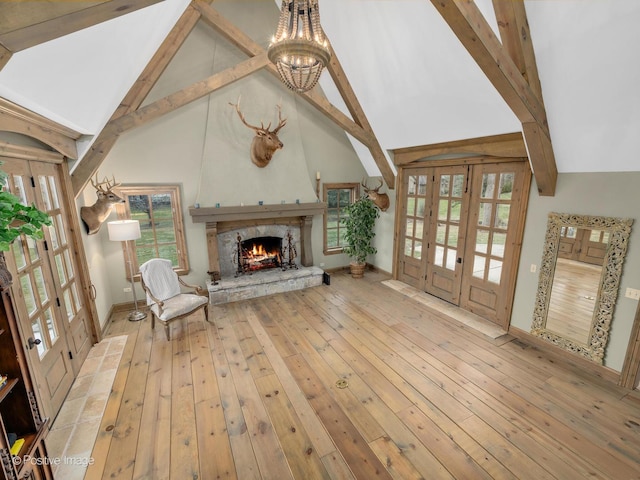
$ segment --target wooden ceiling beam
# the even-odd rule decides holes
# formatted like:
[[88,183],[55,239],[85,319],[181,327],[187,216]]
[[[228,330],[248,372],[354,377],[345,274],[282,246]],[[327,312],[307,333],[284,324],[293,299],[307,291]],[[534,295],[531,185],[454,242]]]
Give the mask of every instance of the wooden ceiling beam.
[[[520,71],[523,77],[539,100],[545,110],[542,92],[534,50],[524,4],[522,1],[504,0],[492,0],[503,46]],[[552,196],[555,192],[555,187],[557,180],[557,168],[549,131],[541,129],[538,124],[532,122],[522,123],[525,140],[529,151],[529,155],[539,194]]]
[[[508,50],[504,48],[473,0],[430,0],[435,7],[523,125],[523,130],[529,153],[529,157],[540,195],[554,196],[557,177],[557,169],[552,149],[545,108],[538,93],[531,87],[510,55]],[[526,63],[526,49],[521,46],[523,57]],[[520,38],[512,34],[504,38]],[[521,22],[524,11],[519,14]]]
[[213,75],[206,79],[140,108],[134,112],[122,116],[110,123],[106,128],[108,134],[117,135],[150,122],[182,107],[217,90],[233,83],[265,67],[269,62],[265,51],[264,53],[248,59],[219,73]]
[[[353,118],[347,116],[329,102],[322,96],[316,93],[316,89],[300,94],[303,98],[340,127],[359,141],[369,149],[387,184],[388,188],[393,189],[395,185],[395,175],[388,162],[378,141],[360,105],[334,52],[332,52],[331,62],[328,69]],[[250,56],[258,55],[266,50],[241,31],[209,5],[201,0],[194,0],[194,7],[198,9],[202,15],[202,19],[228,41],[244,53]],[[265,66],[269,72],[280,81],[280,77],[274,64]]]
[[374,160],[380,171],[383,178],[389,189],[395,189],[395,174],[390,166],[388,161],[359,102],[342,66],[337,57],[335,51],[331,47],[331,58],[327,68],[354,121],[372,136],[372,143],[367,145]]
[[4,46],[0,45],[0,70],[2,70],[7,63],[8,63],[12,56],[12,52],[4,47]]
[[[87,6],[91,2],[52,2],[48,5],[41,5],[37,2],[2,2],[5,19],[0,21],[0,44],[13,53],[26,49],[45,42],[106,21],[157,3],[162,0],[106,0],[101,2],[92,2],[94,5]],[[55,8],[59,9],[59,14],[44,18],[36,23],[32,23],[32,18],[40,12],[46,12],[45,7],[49,9]]]
[[104,129],[98,136],[88,151],[71,174],[71,179],[74,196],[78,196],[95,173],[104,159],[113,147],[118,137],[108,130],[110,123],[125,115],[137,110],[162,74],[200,18],[200,13],[189,5],[138,78],[114,113]]

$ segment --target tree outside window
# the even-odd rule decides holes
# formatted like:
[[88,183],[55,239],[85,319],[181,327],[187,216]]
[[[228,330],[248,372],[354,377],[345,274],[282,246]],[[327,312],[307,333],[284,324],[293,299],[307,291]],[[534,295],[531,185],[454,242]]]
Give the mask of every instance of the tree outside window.
[[123,186],[119,189],[125,202],[116,206],[119,219],[131,219],[140,221],[141,238],[136,240],[134,246],[133,267],[134,271],[138,271],[140,265],[153,258],[162,258],[170,260],[175,271],[180,274],[185,274],[189,271],[183,224],[179,186],[175,185],[163,185],[161,186]]
[[324,184],[323,191],[324,201],[327,205],[327,209],[324,218],[324,254],[334,254],[341,253],[345,244],[344,235],[344,227],[340,219],[345,215],[344,209],[357,199],[359,192],[359,183],[336,183],[334,184]]

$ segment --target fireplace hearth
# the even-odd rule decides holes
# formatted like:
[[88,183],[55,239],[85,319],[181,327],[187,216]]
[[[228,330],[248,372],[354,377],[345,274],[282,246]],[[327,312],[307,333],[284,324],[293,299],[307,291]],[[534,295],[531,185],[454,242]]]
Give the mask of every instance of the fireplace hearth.
[[[208,271],[215,273],[216,279],[207,282],[211,305],[322,285],[323,270],[313,266],[311,235],[313,216],[324,214],[325,204],[321,202],[311,203],[225,207],[189,208],[193,223],[205,223],[209,262]],[[275,248],[263,246],[264,254],[256,244],[255,254],[253,240],[273,238],[278,240]],[[245,260],[239,261],[239,253],[244,250],[251,253],[246,263],[251,266],[245,271]],[[241,264],[243,274],[238,273]],[[247,240],[247,245],[238,244]]]

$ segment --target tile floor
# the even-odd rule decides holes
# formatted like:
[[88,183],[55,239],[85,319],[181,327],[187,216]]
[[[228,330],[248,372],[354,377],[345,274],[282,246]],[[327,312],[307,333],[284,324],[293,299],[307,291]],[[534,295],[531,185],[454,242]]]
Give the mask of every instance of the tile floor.
[[106,338],[92,347],[46,439],[47,450],[50,458],[60,460],[59,465],[53,465],[53,477],[67,480],[82,480],[84,477],[106,405],[127,338],[126,335]]

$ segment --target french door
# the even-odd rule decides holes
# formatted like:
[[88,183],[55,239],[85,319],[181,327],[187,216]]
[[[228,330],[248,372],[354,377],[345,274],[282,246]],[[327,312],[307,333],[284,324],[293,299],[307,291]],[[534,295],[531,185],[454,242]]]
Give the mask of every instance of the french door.
[[504,327],[508,326],[513,294],[515,277],[531,176],[528,163],[520,162],[411,168],[401,169],[401,231],[396,270],[397,279],[482,316]]
[[26,237],[16,239],[7,258],[7,263],[14,277],[13,287],[20,327],[31,366],[34,372],[45,415],[55,417],[91,346],[90,323],[81,292],[77,261],[70,240],[71,236],[58,166],[50,163],[15,159],[2,159],[4,171],[8,173],[8,189],[26,204],[33,204],[50,215],[53,225],[44,229],[44,239],[36,241]]

